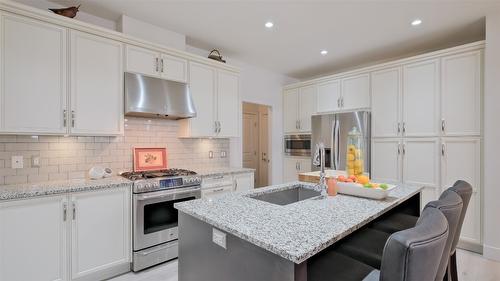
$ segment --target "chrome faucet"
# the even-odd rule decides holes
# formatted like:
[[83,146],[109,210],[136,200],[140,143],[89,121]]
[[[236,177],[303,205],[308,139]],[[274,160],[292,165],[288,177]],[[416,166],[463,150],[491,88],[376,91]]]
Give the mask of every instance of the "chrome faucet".
[[313,164],[316,166],[320,166],[320,177],[318,185],[321,189],[321,195],[326,196],[327,194],[327,189],[325,173],[325,148],[324,143],[321,142],[316,145],[315,157],[314,155]]

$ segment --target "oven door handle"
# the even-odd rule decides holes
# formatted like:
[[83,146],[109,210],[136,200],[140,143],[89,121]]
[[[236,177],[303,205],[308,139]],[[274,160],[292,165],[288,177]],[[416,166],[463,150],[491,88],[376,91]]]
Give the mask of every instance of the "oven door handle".
[[171,245],[167,245],[156,248],[153,249],[148,251],[140,252],[140,255],[145,256],[152,254],[156,252],[164,250],[175,246],[175,244],[169,244]]
[[141,201],[160,198],[172,196],[172,199],[180,199],[184,197],[189,197],[187,196],[183,196],[179,197],[179,195],[193,194],[194,196],[198,198],[196,195],[201,192],[199,187],[197,188],[193,188],[186,190],[178,191],[180,190],[171,191],[173,190],[154,192],[152,192],[156,194],[149,194],[151,195],[143,194],[145,195],[140,194],[136,195],[136,200]]

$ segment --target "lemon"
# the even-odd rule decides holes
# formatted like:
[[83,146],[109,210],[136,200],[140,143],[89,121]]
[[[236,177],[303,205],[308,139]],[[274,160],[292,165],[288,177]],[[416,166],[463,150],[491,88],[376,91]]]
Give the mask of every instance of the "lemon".
[[354,161],[355,160],[355,156],[352,154],[347,154],[347,161]]
[[369,183],[370,182],[370,178],[369,180],[368,176],[362,175],[358,176],[357,177],[357,182],[364,185],[365,184]]

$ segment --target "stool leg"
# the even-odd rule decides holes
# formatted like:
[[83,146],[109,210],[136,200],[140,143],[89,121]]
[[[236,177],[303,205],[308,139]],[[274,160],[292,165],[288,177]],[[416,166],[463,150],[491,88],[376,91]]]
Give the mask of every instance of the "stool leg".
[[458,281],[457,263],[456,256],[456,252],[450,256],[449,264],[450,276],[452,281]]

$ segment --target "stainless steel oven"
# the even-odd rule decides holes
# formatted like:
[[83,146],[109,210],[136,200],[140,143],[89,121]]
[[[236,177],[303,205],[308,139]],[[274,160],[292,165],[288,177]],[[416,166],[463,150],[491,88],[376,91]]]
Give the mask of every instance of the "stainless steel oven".
[[285,155],[294,156],[311,156],[311,134],[302,134],[300,135],[284,135],[284,151]]
[[178,211],[174,207],[174,203],[200,198],[201,196],[200,185],[195,186],[142,193],[133,195],[133,248],[134,252],[133,257],[133,270],[137,271],[161,262],[178,257]]

